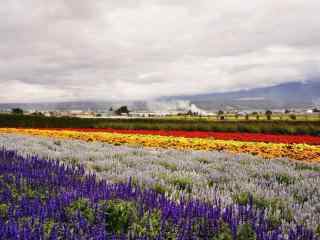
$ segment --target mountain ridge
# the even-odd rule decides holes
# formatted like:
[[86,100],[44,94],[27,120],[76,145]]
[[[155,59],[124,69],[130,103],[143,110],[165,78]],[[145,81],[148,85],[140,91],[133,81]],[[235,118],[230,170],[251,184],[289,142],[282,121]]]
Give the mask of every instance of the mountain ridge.
[[[174,106],[182,106],[174,102],[185,102],[181,105],[189,107],[189,104],[193,104],[202,109],[207,111],[230,110],[274,109],[295,108],[301,108],[320,107],[320,80],[314,80],[310,81],[298,82],[294,81],[267,87],[263,87],[236,91],[219,93],[211,93],[192,95],[185,95],[166,97],[162,97],[155,100],[161,102],[161,104],[154,104],[160,108],[170,104]],[[45,103],[0,103],[0,109],[9,109],[17,107],[25,109],[48,110],[71,110],[75,109],[80,110],[106,111],[111,107],[115,108],[121,105],[127,105],[130,110],[139,111],[149,111],[153,101],[123,101],[119,102],[109,101],[77,101],[67,102]],[[159,109],[159,111],[167,109]]]
[[320,81],[316,80],[300,82],[295,81],[267,87],[263,87],[229,92],[201,94],[195,95],[175,96],[164,98],[162,100],[188,100],[200,107],[207,109],[212,109],[223,108],[227,106],[232,107],[237,109],[258,108],[301,108],[310,107],[316,105],[320,105]]

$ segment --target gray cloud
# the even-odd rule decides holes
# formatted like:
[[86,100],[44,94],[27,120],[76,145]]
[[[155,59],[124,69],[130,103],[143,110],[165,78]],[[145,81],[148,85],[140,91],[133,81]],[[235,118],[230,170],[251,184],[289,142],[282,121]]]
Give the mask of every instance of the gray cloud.
[[139,0],[95,1],[79,0],[55,0],[51,1],[35,0],[2,0],[0,11],[0,102],[22,101],[98,100],[139,99],[160,97],[158,96],[224,91],[270,85],[296,80],[318,77],[320,72],[320,16],[318,12],[320,5],[319,0],[257,0],[246,3],[241,0],[214,1],[210,0]]

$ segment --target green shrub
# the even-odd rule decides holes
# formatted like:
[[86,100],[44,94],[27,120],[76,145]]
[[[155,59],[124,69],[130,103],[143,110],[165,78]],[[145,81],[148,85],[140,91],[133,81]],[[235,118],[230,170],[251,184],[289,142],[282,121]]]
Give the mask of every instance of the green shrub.
[[251,226],[252,225],[246,224],[244,224],[240,226],[237,233],[237,240],[256,240],[256,235],[254,231]]
[[295,166],[295,170],[308,170],[318,172],[320,172],[320,166],[311,164],[300,163],[296,163]]
[[159,183],[155,183],[155,185],[151,188],[156,192],[161,194],[165,194],[167,191],[165,187]]
[[113,232],[117,234],[126,233],[128,233],[132,224],[138,221],[137,210],[136,206],[131,202],[120,200],[111,200],[109,201],[103,201],[99,204],[101,209],[104,213],[105,214],[105,218],[106,230],[110,232]]
[[84,198],[79,198],[71,203],[68,207],[66,211],[68,216],[71,217],[76,216],[80,211],[80,213],[87,221],[91,223],[94,222],[95,216],[94,209],[90,207],[90,202],[88,199]]

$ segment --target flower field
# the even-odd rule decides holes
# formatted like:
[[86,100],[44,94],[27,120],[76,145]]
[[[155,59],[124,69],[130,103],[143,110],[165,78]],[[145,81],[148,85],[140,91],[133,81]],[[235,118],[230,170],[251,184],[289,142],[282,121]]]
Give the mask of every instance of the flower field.
[[320,181],[320,164],[306,164],[285,159],[279,159],[272,161],[267,161],[259,157],[242,154],[238,155],[222,152],[192,151],[185,151],[145,148],[139,148],[123,146],[115,146],[98,142],[88,142],[76,140],[62,140],[51,138],[43,138],[6,134],[0,136],[0,144],[10,149],[17,151],[19,155],[25,156],[36,155],[45,159],[55,159],[68,164],[81,164],[87,168],[86,172],[94,171],[99,179],[105,179],[111,183],[126,183],[129,178],[137,185],[145,189],[152,189],[157,192],[165,194],[171,200],[186,199],[196,199],[206,202],[211,202],[217,199],[221,200],[221,206],[225,207],[234,203],[246,203],[248,199],[248,193],[252,194],[255,206],[265,210],[267,216],[280,224],[285,231],[296,224],[307,226],[315,230],[319,229],[320,215],[320,207],[319,203],[320,193],[319,185]]
[[312,240],[317,238],[311,231],[299,226],[290,228],[287,235],[278,227],[265,218],[264,210],[255,210],[251,196],[248,203],[231,205],[226,208],[221,208],[218,199],[215,205],[196,201],[185,201],[175,202],[168,199],[163,195],[150,190],[142,190],[138,187],[133,186],[130,181],[126,184],[109,184],[104,181],[97,181],[94,175],[84,175],[83,167],[67,167],[55,161],[49,161],[36,157],[21,157],[14,152],[1,149],[0,154],[1,213],[0,239],[133,239],[271,239],[298,239]]
[[144,132],[85,131],[85,129],[52,130],[1,128],[0,133],[0,185],[0,239],[211,239],[215,240],[226,239],[315,240],[320,238],[320,146],[310,144],[220,140],[207,136],[176,136],[169,131],[167,135]]
[[0,133],[15,133],[38,136],[51,137],[66,139],[75,139],[87,141],[98,141],[118,145],[124,144],[133,145],[140,145],[146,147],[153,147],[170,148],[182,150],[206,150],[210,151],[215,150],[222,151],[226,151],[234,153],[247,153],[271,159],[271,158],[286,157],[297,160],[309,162],[320,162],[320,146],[316,146],[305,144],[263,143],[265,142],[246,142],[230,140],[218,140],[207,138],[191,138],[168,136],[133,134],[114,133],[106,132],[85,132],[70,130],[50,130],[28,129],[0,128]]
[[211,138],[221,140],[228,140],[256,142],[268,142],[272,143],[299,144],[320,145],[320,136],[302,135],[289,135],[271,134],[249,133],[227,132],[194,131],[168,130],[169,131],[161,130],[134,130],[103,128],[69,128],[64,129],[53,129],[56,130],[64,130],[86,132],[106,132],[115,133],[130,134],[149,135],[170,136],[174,137],[197,138]]

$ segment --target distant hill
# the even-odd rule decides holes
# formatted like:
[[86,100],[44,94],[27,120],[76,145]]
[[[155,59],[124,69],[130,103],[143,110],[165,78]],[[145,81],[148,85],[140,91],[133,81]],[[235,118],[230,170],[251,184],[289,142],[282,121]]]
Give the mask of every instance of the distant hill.
[[189,100],[201,108],[211,110],[230,108],[239,109],[265,109],[269,108],[273,109],[286,108],[301,108],[312,107],[316,103],[320,106],[320,81],[312,80],[314,81],[300,82],[291,82],[269,87],[258,88],[231,92],[194,95],[184,96],[177,96],[165,98],[167,100]]
[[107,111],[111,106],[115,109],[122,105],[127,105],[130,110],[137,111],[153,111],[155,110],[164,111],[184,108],[183,109],[189,110],[192,103],[201,109],[212,111],[231,109],[242,110],[258,110],[273,109],[296,108],[309,108],[316,105],[320,108],[320,79],[304,82],[291,82],[273,86],[253,89],[230,92],[180,96],[163,97],[153,101],[127,101],[118,102],[96,101],[82,101],[70,102],[48,103],[30,103],[0,104],[0,109],[9,109],[17,107],[24,109],[43,110],[78,110]]

